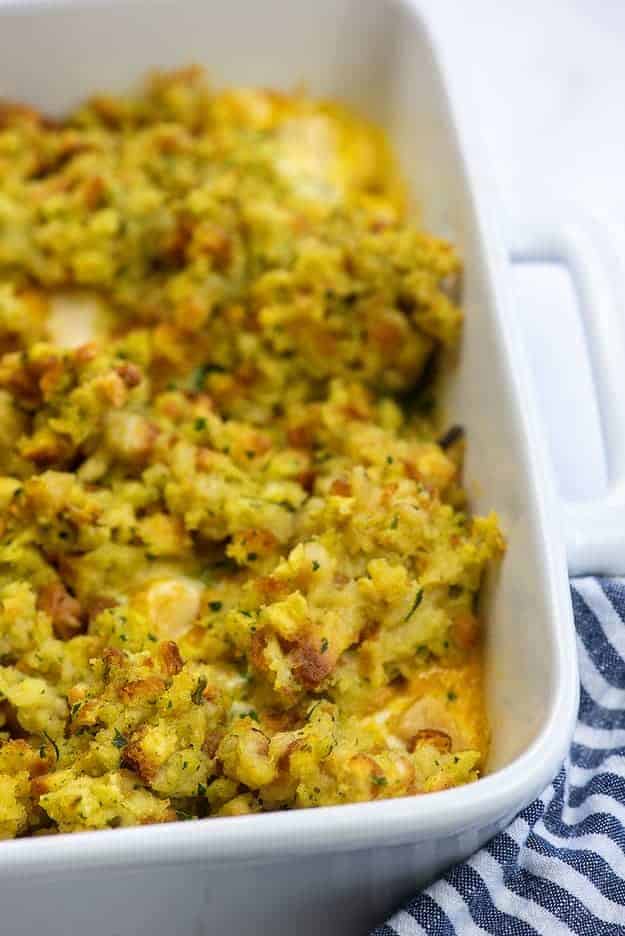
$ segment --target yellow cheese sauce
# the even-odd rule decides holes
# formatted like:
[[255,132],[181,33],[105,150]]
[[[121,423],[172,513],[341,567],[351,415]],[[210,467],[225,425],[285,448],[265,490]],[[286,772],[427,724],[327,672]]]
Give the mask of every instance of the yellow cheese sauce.
[[432,411],[432,362],[458,343],[463,315],[455,297],[462,267],[453,247],[407,221],[400,177],[382,133],[334,103],[259,89],[212,90],[198,68],[153,76],[134,97],[95,97],[61,120],[50,120],[23,105],[0,105],[0,837],[15,837],[424,794],[476,780],[488,749],[488,731],[483,706],[477,602],[484,571],[505,549],[496,518],[471,516],[461,481],[463,438],[456,428],[441,435]]

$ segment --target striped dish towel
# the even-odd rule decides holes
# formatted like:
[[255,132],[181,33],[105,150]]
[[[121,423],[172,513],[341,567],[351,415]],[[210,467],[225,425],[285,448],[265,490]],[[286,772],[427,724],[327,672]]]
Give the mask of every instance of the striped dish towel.
[[472,936],[485,933],[501,936],[569,936],[614,936],[625,933],[625,580],[582,578],[572,581],[572,597],[576,623],[581,683],[579,718],[569,756],[553,783],[503,832],[465,862],[455,866],[370,935],[377,936]]

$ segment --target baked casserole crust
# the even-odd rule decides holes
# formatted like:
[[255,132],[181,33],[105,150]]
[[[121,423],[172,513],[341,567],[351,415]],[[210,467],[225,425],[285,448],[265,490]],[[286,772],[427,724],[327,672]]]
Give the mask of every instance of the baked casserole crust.
[[23,105],[3,104],[0,120],[0,837],[44,834],[423,794],[476,780],[488,748],[481,681],[477,600],[484,570],[505,548],[496,517],[471,516],[461,482],[462,432],[453,428],[443,434],[432,409],[432,363],[459,342],[462,317],[457,298],[461,264],[452,246],[408,222],[403,186],[382,133],[336,104],[259,89],[211,90],[198,68],[152,77],[137,97],[96,97],[62,120],[49,119]]

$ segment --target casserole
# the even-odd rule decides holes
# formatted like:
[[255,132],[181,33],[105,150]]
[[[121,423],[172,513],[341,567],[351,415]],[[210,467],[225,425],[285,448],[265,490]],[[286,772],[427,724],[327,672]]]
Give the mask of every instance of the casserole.
[[[417,389],[435,347],[457,342],[461,313],[451,298],[460,263],[449,245],[404,226],[385,147],[375,130],[338,108],[271,90],[209,91],[198,67],[153,76],[140,99],[99,97],[61,128],[7,105],[0,135],[0,200],[5,204],[0,239],[3,290],[21,309],[6,322],[0,372],[4,422],[0,433],[4,526],[0,533],[0,684],[5,722],[0,741],[0,836],[64,832],[382,799],[445,789],[476,778],[488,746],[481,703],[476,604],[484,564],[500,556],[504,543],[495,517],[467,517],[459,479],[463,429],[431,427],[432,386]],[[65,349],[63,324],[89,326],[92,313],[108,333]],[[85,309],[48,288],[76,283],[98,290]]]
[[[447,408],[468,431],[467,481],[476,511],[494,506],[510,541],[507,560],[487,591],[487,675],[492,741],[489,775],[474,785],[426,797],[324,809],[4,843],[0,852],[0,888],[6,932],[31,934],[39,925],[58,935],[88,927],[95,934],[177,932],[182,918],[189,932],[298,932],[361,932],[443,867],[471,852],[508,822],[552,778],[568,747],[578,703],[575,652],[565,560],[550,481],[542,460],[519,338],[506,291],[506,260],[488,204],[487,174],[446,94],[427,33],[416,7],[389,2],[322,1],[313,7],[276,0],[259,6],[239,0],[218,9],[195,1],[119,2],[112,4],[2,7],[0,37],[4,68],[3,95],[55,112],[102,88],[122,90],[151,66],[172,67],[194,60],[206,65],[218,80],[289,87],[303,78],[314,93],[343,99],[386,127],[428,229],[451,238],[464,254],[466,326],[461,360],[449,388]],[[581,255],[573,237],[544,245],[548,256]],[[581,548],[576,555],[580,568],[587,557]],[[577,273],[589,284],[580,260]],[[527,243],[517,251],[527,257]]]

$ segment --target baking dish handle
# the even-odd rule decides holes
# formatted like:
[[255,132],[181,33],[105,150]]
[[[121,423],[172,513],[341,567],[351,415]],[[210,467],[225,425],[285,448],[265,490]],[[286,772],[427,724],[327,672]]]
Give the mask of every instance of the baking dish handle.
[[625,228],[620,225],[604,225],[590,218],[580,222],[565,223],[554,229],[548,224],[515,225],[510,245],[511,258],[517,262],[563,263],[570,272],[578,299],[596,395],[607,463],[608,487],[606,494],[588,501],[565,504],[562,512],[570,575],[592,574],[625,575]]

